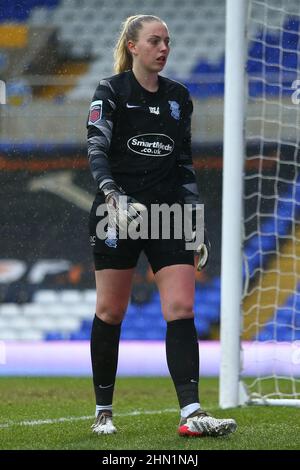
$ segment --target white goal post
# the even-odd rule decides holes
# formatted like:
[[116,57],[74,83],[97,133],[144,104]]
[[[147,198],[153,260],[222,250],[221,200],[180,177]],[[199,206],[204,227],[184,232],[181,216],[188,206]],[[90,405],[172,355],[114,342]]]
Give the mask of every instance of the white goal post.
[[219,404],[222,409],[245,404],[300,406],[300,92],[300,2],[296,0],[226,0],[225,88],[224,105],[224,136],[221,285],[221,354]]

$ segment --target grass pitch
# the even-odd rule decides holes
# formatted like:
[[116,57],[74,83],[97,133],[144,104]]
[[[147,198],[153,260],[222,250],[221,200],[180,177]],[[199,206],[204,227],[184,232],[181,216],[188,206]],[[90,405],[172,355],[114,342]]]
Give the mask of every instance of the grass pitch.
[[215,438],[180,438],[176,433],[179,417],[177,402],[172,382],[169,378],[119,378],[116,384],[114,406],[114,422],[118,430],[116,435],[100,436],[91,433],[90,427],[93,422],[94,400],[91,379],[83,378],[2,378],[0,380],[1,399],[0,404],[0,449],[21,449],[108,450],[190,450],[281,449],[300,450],[300,409],[284,407],[249,407],[226,410],[219,410],[217,405],[218,393],[218,383],[216,379],[201,379],[200,384],[201,405],[216,417],[234,417],[238,424],[238,431],[230,436]]

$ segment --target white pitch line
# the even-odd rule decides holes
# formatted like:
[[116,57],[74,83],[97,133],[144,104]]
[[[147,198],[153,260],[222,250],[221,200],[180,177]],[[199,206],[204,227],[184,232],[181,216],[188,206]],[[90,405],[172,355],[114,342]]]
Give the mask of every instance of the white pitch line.
[[[73,417],[63,417],[54,419],[36,420],[26,421],[13,422],[15,421],[10,421],[6,423],[0,423],[0,429],[9,428],[15,426],[35,426],[47,424],[54,424],[68,422],[80,421],[85,420],[89,420],[95,418],[94,414],[89,416]],[[136,410],[131,412],[123,413],[114,413],[114,416],[119,417],[135,416],[146,415],[151,415],[169,413],[178,412],[178,409],[174,409],[170,408],[171,409],[157,410],[148,410],[140,411]]]

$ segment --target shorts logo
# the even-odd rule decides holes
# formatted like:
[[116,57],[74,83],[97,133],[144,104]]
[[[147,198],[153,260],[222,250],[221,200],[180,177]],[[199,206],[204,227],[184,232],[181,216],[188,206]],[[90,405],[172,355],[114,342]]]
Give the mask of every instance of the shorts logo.
[[169,105],[170,105],[171,115],[174,119],[179,120],[180,118],[180,105],[175,101],[168,101]]
[[166,156],[172,153],[174,148],[174,141],[168,136],[164,134],[144,134],[135,136],[128,140],[127,147],[133,152],[140,155],[145,156]]
[[90,113],[89,118],[89,122],[93,124],[100,120],[102,116],[102,107],[103,103],[102,100],[97,100],[99,101],[94,101],[91,105]]

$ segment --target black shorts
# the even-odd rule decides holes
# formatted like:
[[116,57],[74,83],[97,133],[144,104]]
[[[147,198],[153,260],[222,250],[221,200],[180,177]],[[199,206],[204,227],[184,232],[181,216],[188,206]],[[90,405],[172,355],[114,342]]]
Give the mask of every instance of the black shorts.
[[97,194],[90,212],[89,223],[90,243],[93,251],[95,270],[110,269],[125,269],[134,268],[137,264],[141,252],[143,251],[147,257],[154,274],[163,267],[178,264],[186,264],[194,266],[194,252],[191,250],[186,250],[184,238],[179,239],[175,239],[172,232],[172,224],[170,232],[171,236],[169,240],[161,237],[157,239],[145,239],[139,238],[135,240],[127,239],[102,239],[97,236],[96,230],[97,224],[107,215],[101,216],[96,215],[96,211],[99,205],[104,203],[103,197]]

